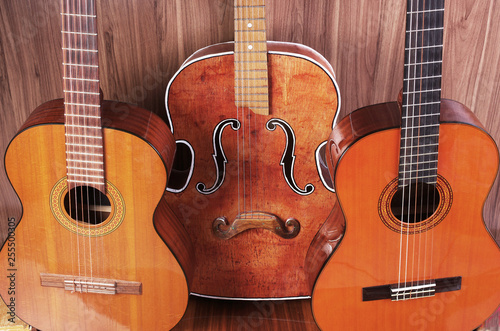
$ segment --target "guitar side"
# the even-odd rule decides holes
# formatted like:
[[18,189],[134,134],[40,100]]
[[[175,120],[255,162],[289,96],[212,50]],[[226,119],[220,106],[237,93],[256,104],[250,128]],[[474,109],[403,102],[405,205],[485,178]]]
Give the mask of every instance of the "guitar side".
[[[443,220],[422,232],[403,237],[403,252],[408,251],[408,260],[405,253],[400,259],[401,235],[387,227],[379,215],[383,191],[398,174],[400,110],[397,103],[380,104],[360,109],[346,117],[331,134],[329,142],[330,170],[335,172],[335,185],[339,201],[346,220],[346,233],[316,280],[312,298],[313,315],[321,329],[424,330],[470,330],[476,327],[495,310],[500,301],[500,250],[485,227],[482,217],[483,205],[497,173],[499,159],[498,150],[493,140],[482,128],[470,110],[455,101],[442,100],[438,173],[450,185],[452,202]],[[461,277],[461,289],[438,293],[434,296],[401,301],[386,299],[363,301],[363,291],[373,287],[399,283],[400,262],[404,266],[402,274],[407,282]]]
[[[42,105],[36,110],[11,143],[6,153],[5,164],[9,178],[23,205],[23,216],[15,230],[15,267],[7,266],[7,244],[0,253],[2,270],[15,269],[15,295],[9,294],[10,283],[5,276],[0,284],[0,293],[5,303],[15,298],[15,311],[19,318],[43,330],[109,330],[170,329],[181,319],[187,306],[191,251],[190,242],[172,242],[171,238],[186,238],[181,227],[174,226],[178,221],[168,214],[168,207],[162,198],[175,147],[172,137],[164,133],[166,125],[154,115],[135,107],[121,103],[103,101],[104,148],[106,161],[107,194],[112,199],[112,211],[109,220],[99,225],[84,226],[85,234],[77,235],[63,205],[66,170],[63,117],[64,106],[62,100],[55,100]],[[50,284],[41,284],[44,274],[80,277],[91,280],[95,278],[116,281],[117,294],[79,293]],[[119,286],[134,283],[133,294],[126,294],[127,289]],[[170,238],[164,234],[171,231]]]

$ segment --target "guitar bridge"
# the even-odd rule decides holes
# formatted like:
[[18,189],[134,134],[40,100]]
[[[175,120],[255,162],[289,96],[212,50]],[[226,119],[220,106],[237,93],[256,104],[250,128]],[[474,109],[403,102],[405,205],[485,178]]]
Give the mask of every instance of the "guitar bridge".
[[461,290],[461,277],[452,277],[448,278],[444,278],[411,282],[406,283],[403,287],[399,284],[392,284],[362,288],[362,293],[363,301],[372,301],[389,299],[393,301],[400,301],[424,298],[433,296],[437,293],[456,291]]
[[75,279],[71,280],[65,279],[64,282],[64,289],[71,292],[88,293],[111,294],[116,294],[116,286],[117,288],[116,282],[110,282],[106,283],[102,282],[91,281]]
[[391,295],[391,301],[399,301],[427,297],[434,296],[436,291],[436,282],[430,282],[430,283],[412,286],[400,287],[397,285],[390,285]]
[[115,280],[100,278],[65,275],[53,274],[46,274],[42,273],[40,276],[41,286],[47,287],[62,288],[73,293],[75,292],[80,293],[90,293],[114,295],[119,294],[142,295],[142,283],[133,281]]

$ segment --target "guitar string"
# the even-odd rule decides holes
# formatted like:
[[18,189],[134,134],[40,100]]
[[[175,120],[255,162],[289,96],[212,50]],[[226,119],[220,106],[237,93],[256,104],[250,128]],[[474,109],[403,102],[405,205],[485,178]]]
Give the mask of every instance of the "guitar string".
[[[67,181],[66,179],[68,202],[68,212],[71,218],[73,214],[73,202],[71,188],[72,187],[69,168],[67,168]],[[72,274],[75,274],[74,257],[74,251],[73,233],[67,232],[70,238],[71,256],[71,262]],[[70,15],[62,15],[62,20],[61,30],[64,31],[71,31],[70,22]],[[71,127],[65,126],[65,142],[74,143],[75,136],[71,134]],[[70,48],[70,36],[61,31],[62,40],[62,48],[66,47]],[[63,63],[67,63],[71,63],[72,59],[71,54],[68,50],[63,50]],[[62,0],[61,3],[63,13],[69,13],[70,9],[70,4],[69,0]],[[68,79],[64,79],[63,83],[63,88],[65,91],[72,91],[72,81]],[[63,76],[69,78],[71,75],[70,66],[63,64]],[[71,152],[69,147],[74,145],[66,145],[66,158],[71,160]],[[71,124],[74,124],[74,116],[65,116],[65,124],[68,124],[71,118]],[[68,102],[71,95],[69,92],[64,92],[65,96],[64,101]],[[69,109],[73,106],[69,105],[65,105],[65,113],[69,113]],[[70,161],[68,159],[65,164],[68,166]],[[78,252],[77,257],[80,256]],[[78,249],[78,242],[77,247]]]
[[[442,9],[439,13],[439,21],[436,15],[436,27],[439,23],[439,25],[444,28],[444,0],[435,0],[435,8]],[[433,275],[434,241],[434,231],[432,231],[430,235],[431,246],[430,249],[431,254],[430,257],[430,275]],[[434,36],[439,36],[438,40],[440,45],[444,47],[444,30],[443,29],[439,30],[434,30]],[[441,47],[438,58],[440,62],[438,65],[438,73],[441,74],[442,70],[442,65],[443,47]],[[433,211],[439,207],[439,201],[437,207],[435,206],[436,200],[436,194],[438,195],[437,198],[439,198],[439,194],[435,188],[433,191]],[[439,149],[439,145],[438,143],[436,154],[436,168],[438,168],[438,159],[437,157]],[[437,101],[441,101],[441,95],[439,91]],[[438,173],[436,169],[436,188],[437,186],[437,179]],[[440,117],[436,117],[439,124],[440,124]],[[439,81],[439,89],[441,86],[441,78]],[[433,71],[432,75],[435,76],[437,73]],[[433,79],[432,88],[435,88]],[[439,134],[437,137],[437,142],[439,142]],[[440,125],[437,127],[439,132]],[[436,67],[432,66],[434,71]],[[438,107],[440,107],[440,103],[439,102]],[[440,108],[438,113],[440,114]]]
[[[94,25],[95,21],[95,11],[93,5],[93,0],[85,0],[85,8],[88,15],[92,15],[92,17],[86,16],[86,33],[97,32]],[[93,221],[96,222],[98,221],[97,217],[98,213],[102,212],[100,201],[97,205],[96,193],[100,200],[100,198],[102,193],[98,190],[92,190],[93,196],[92,203],[94,207],[94,216]],[[92,250],[91,222],[88,223],[89,231],[89,244],[91,255],[91,281],[93,281],[94,269],[94,262],[92,258],[92,253],[95,257],[96,255],[97,246],[94,246],[93,251]],[[87,49],[98,50],[94,42],[95,37],[87,34],[86,41]],[[102,179],[95,175],[95,169],[92,169],[96,180],[93,179],[93,181],[101,182],[103,188],[105,184]],[[84,95],[86,100],[85,104],[87,104],[87,100],[90,104],[94,104],[93,103],[89,95]],[[93,61],[96,56],[88,54],[88,55],[92,61],[86,61],[90,64],[94,64]],[[90,71],[89,77],[98,78],[93,76],[93,69],[89,68],[84,70]],[[92,122],[97,124],[101,121],[93,118]],[[93,115],[101,115],[96,112],[92,112]],[[88,91],[92,90],[89,87],[87,90]],[[94,148],[94,154],[95,152],[95,147],[91,147]],[[95,135],[98,136],[99,132]],[[101,159],[98,156],[97,159]],[[98,125],[92,125],[95,126],[100,126]]]
[[[404,171],[408,152],[407,144],[408,128],[409,97],[407,92],[407,95],[402,97],[406,104],[404,106],[405,112],[401,124],[402,126],[401,135],[405,134],[402,138],[402,142],[403,148],[401,152],[403,156],[402,160],[400,160],[403,169],[402,180],[400,180],[400,189],[402,190],[401,213],[400,238],[399,266],[398,279],[398,288],[401,288],[401,279],[403,259],[403,246],[404,228],[405,206],[405,197],[406,171]],[[407,32],[408,45],[411,45],[412,33],[413,15],[409,15],[409,23],[407,22],[408,27]],[[409,92],[410,86],[410,79],[406,79],[406,91]],[[404,54],[410,64],[411,51],[408,51],[408,55]],[[408,65],[407,72],[407,78],[410,78],[410,73],[411,65]],[[413,12],[413,2],[410,0],[410,4],[409,13]],[[403,128],[403,119],[405,123]],[[397,297],[399,300],[399,291]],[[406,277],[405,282],[404,286],[406,286]]]
[[[103,190],[102,194],[98,194],[99,200],[98,207],[99,205],[99,221],[105,221],[108,216],[111,217],[111,213],[106,215],[103,209],[103,203],[102,199],[106,197],[101,195],[107,193],[106,184],[106,180],[104,164],[104,129],[102,129],[102,110],[100,100],[100,95],[98,96],[93,95],[88,97],[92,99],[97,98],[98,107],[96,116],[100,117],[98,121],[99,122],[101,141],[100,148],[102,157],[101,161],[103,162],[102,173],[103,178],[101,179],[103,186]],[[98,264],[96,264],[97,268],[94,273],[100,274],[104,274],[104,244],[104,240],[102,236],[93,240],[96,242],[94,255],[96,256]],[[94,16],[91,20],[92,23],[90,32],[98,34],[97,17],[97,12],[95,0],[90,0],[90,13]],[[97,84],[98,88],[91,92],[99,93],[100,80],[99,73],[99,67],[94,69],[96,75],[95,79],[98,80]],[[92,44],[92,50],[98,50],[98,35],[96,35],[91,38]],[[99,59],[97,55],[95,55],[93,65],[99,65]],[[103,218],[103,212],[106,217],[104,220]],[[111,204],[109,207],[111,212]]]
[[[415,228],[423,220],[422,207],[422,203],[420,209],[420,215],[418,212],[418,200],[422,201],[423,193],[423,181],[421,182],[418,174],[421,170],[420,166],[421,152],[421,136],[423,135],[422,131],[423,119],[422,114],[424,110],[422,105],[424,101],[422,100],[423,80],[423,76],[422,65],[420,65],[418,87],[419,93],[414,93],[418,99],[417,103],[418,129],[416,142],[417,144],[417,158],[416,156],[417,164],[416,175],[417,181],[415,189],[414,208],[414,224]],[[422,5],[422,13],[421,32],[416,34],[416,61],[423,63],[423,57],[426,50],[424,43],[425,41],[425,31],[426,25],[425,14],[426,0],[423,0]],[[419,278],[414,276],[415,260],[415,254],[417,257],[417,272],[420,261],[420,252],[416,252],[415,245],[417,238],[419,242],[419,248],[421,243],[421,237],[416,230],[413,236],[413,248],[412,277],[420,286]],[[417,21],[419,18],[421,14],[417,13]],[[415,65],[415,69],[416,71],[419,65]],[[420,191],[418,187],[422,184]],[[417,59],[419,55],[420,60]]]
[[[82,272],[81,268],[84,263],[84,260],[81,255],[80,248],[80,238],[79,234],[81,230],[79,229],[80,225],[78,221],[79,217],[78,198],[78,186],[76,182],[72,178],[71,185],[73,187],[74,191],[75,217],[76,221],[77,233],[76,237],[77,239],[78,261],[79,276],[81,276]],[[80,84],[73,79],[73,69],[70,65],[69,67],[71,86],[71,90],[75,89],[78,90],[78,86],[73,86]],[[72,21],[72,16],[68,15],[68,20],[70,23],[72,32],[75,31],[76,25],[74,21]],[[71,58],[71,64],[76,60],[76,54],[73,54],[73,51],[67,50]],[[76,38],[75,34],[71,34],[70,41],[72,41],[69,46],[72,48]],[[70,5],[70,13],[72,13],[76,6],[75,2],[73,0]],[[72,122],[74,123],[77,119],[72,115]],[[77,138],[75,135],[74,140],[78,139],[79,143],[83,138]],[[76,127],[72,127],[73,134],[77,130]],[[79,164],[83,164],[85,162],[79,162]],[[74,105],[69,106],[73,109]],[[74,95],[72,94],[72,100]]]
[[[419,51],[421,52],[420,59],[420,63],[424,63],[425,59],[429,60],[429,48],[426,47],[425,42],[426,40],[430,41],[432,39],[429,38],[430,32],[425,30],[427,28],[432,28],[432,12],[426,11],[426,0],[425,0],[423,5],[422,14],[422,20],[423,20],[421,36],[421,45],[423,48]],[[421,187],[420,198],[420,217],[419,222],[424,221],[424,216],[428,218],[429,204],[429,195],[430,189],[429,184]],[[420,256],[420,248],[422,244],[422,239],[424,242],[424,247],[427,248],[427,244],[428,230],[423,235],[419,235],[419,245],[418,258],[417,275],[416,279],[422,279],[423,284],[427,284],[428,280],[425,273],[420,277],[420,265],[421,261],[425,268],[427,260],[427,256],[425,253],[422,259]],[[428,98],[423,95],[422,91],[426,89],[428,82],[422,79],[420,84],[419,105],[428,102]],[[420,77],[431,76],[428,68],[426,73],[423,72],[423,65],[420,65]],[[420,116],[421,114],[433,106],[426,105],[422,107]],[[424,123],[424,125],[427,125],[428,118],[420,117]],[[425,127],[423,135],[426,135],[430,129]],[[429,3],[429,10],[433,9],[431,0]],[[426,162],[424,156],[422,161],[419,155],[418,161]],[[425,141],[421,141],[421,138],[418,138],[419,143],[425,144]],[[426,14],[429,13],[428,21],[426,19]],[[424,188],[427,192],[427,195],[423,193]],[[426,296],[423,292],[421,296]],[[424,197],[426,197],[426,201],[424,201]]]
[[[87,204],[88,202],[88,189],[84,190],[85,184],[82,182],[78,184],[81,207],[81,216],[83,232],[85,228],[85,218],[88,222],[88,211],[85,213],[84,193],[87,197]],[[83,32],[82,21],[82,0],[76,0],[76,11],[79,16],[77,16],[73,19],[77,21],[78,32]],[[83,254],[84,262],[84,277],[87,278],[87,273],[88,269],[87,262],[88,258],[87,253],[87,242],[85,236],[83,236],[83,241],[84,256]],[[85,151],[83,155],[86,164],[84,172],[85,174],[84,178],[89,178],[88,165],[90,160],[87,151],[87,147],[84,146],[83,150]],[[82,117],[83,135],[89,135],[88,122],[86,117]],[[84,49],[82,33],[76,38],[78,41],[74,47],[78,49]],[[84,78],[83,71],[80,66],[75,69],[77,78]],[[85,57],[84,51],[78,51],[80,58],[81,63]],[[85,83],[82,81],[80,84],[83,92],[85,89]],[[78,103],[81,103],[81,95],[77,96]],[[82,105],[76,108],[82,109]]]
[[[412,285],[415,285],[414,268],[415,270],[415,254],[416,241],[419,236],[415,232],[410,238],[411,230],[411,225],[415,226],[420,221],[418,213],[418,201],[421,190],[419,191],[420,180],[419,176],[420,166],[420,143],[422,119],[421,117],[422,111],[422,98],[421,91],[423,82],[421,68],[418,71],[419,56],[422,64],[423,38],[419,38],[423,35],[423,30],[420,34],[416,31],[415,36],[415,45],[408,46],[413,49],[415,60],[413,67],[414,71],[413,90],[419,93],[413,93],[412,105],[412,112],[413,118],[417,125],[412,125],[412,135],[411,133],[412,145],[415,141],[416,146],[412,146],[411,149],[416,151],[416,166],[414,171],[415,183],[414,188],[409,190],[409,198],[408,223],[408,241],[411,237],[413,243],[411,251],[411,271]],[[415,24],[417,31],[425,28],[424,15],[423,13],[421,23],[419,11],[425,12],[425,0],[423,2],[417,1],[416,24]],[[422,10],[418,7],[420,3],[424,4]],[[413,171],[412,169],[410,177],[413,177]],[[415,126],[417,131],[414,135]],[[411,170],[414,165],[410,165]],[[417,79],[417,73],[419,79]],[[413,212],[413,217],[411,216]],[[418,285],[418,277],[417,282]]]
[[[422,91],[424,90],[424,78],[423,65],[418,65],[420,73],[419,75],[420,79],[418,89],[419,87],[418,100],[419,110],[418,114],[419,122],[419,129],[417,141],[418,149],[417,164],[419,164],[416,177],[418,178],[418,172],[423,170],[426,168],[420,169],[420,161],[424,162],[421,158],[421,144],[425,144],[421,140],[427,129],[422,129],[422,125],[425,125],[426,118],[422,117],[426,107],[428,106],[422,105],[427,101],[423,99]],[[424,186],[424,181],[422,181],[416,191],[417,194],[415,204],[415,222],[414,224],[415,228],[423,221],[424,213],[424,194],[423,189],[425,188],[428,192],[428,186]],[[420,43],[416,46],[419,47],[420,57],[419,63],[424,63],[425,54],[428,50],[425,46],[426,35],[427,31],[423,31],[430,26],[426,19],[426,0],[424,0],[421,13],[416,16],[422,15],[422,20],[420,36]],[[418,252],[414,249],[412,254],[417,256],[417,275],[415,276],[412,270],[412,278],[416,280],[420,286],[420,280],[423,280],[423,285],[426,282],[425,277],[420,277],[420,263],[422,259],[420,253],[420,249],[422,246],[422,237],[418,231],[416,231],[414,237],[414,242],[418,236]],[[427,235],[427,232],[424,233],[424,239]],[[418,199],[420,202],[420,207],[419,209]],[[417,214],[419,218],[417,220]],[[425,260],[425,255],[423,259]]]

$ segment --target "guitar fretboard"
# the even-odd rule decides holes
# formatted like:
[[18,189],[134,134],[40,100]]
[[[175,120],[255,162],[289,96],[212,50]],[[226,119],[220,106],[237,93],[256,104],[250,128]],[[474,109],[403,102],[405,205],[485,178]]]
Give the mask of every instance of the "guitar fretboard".
[[94,0],[62,0],[62,34],[64,85],[67,175],[68,189],[78,186],[91,186],[105,193],[104,178],[103,151],[98,68],[98,53],[96,12]]
[[404,85],[403,89],[401,138],[399,172],[399,187],[405,186],[411,183],[420,182],[435,184],[437,179],[437,172],[441,87],[443,36],[444,0],[432,0],[426,1],[408,0],[406,22]]
[[235,52],[234,56],[235,74],[235,102],[237,107],[247,107],[257,114],[269,114],[267,48],[266,39],[265,0],[235,0],[234,4],[235,38]]

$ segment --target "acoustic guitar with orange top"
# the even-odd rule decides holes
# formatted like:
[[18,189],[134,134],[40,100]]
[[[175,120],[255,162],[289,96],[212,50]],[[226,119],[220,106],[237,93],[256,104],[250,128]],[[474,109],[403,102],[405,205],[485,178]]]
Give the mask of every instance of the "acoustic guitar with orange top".
[[497,145],[470,110],[458,102],[441,99],[441,82],[444,10],[444,0],[407,0],[404,83],[401,101],[360,108],[342,120],[332,132],[328,141],[327,159],[340,205],[346,220],[345,234],[321,272],[314,286],[312,301],[314,317],[321,330],[471,330],[479,326],[500,304],[500,249],[486,228],[482,216],[484,202],[498,172],[499,156]]

